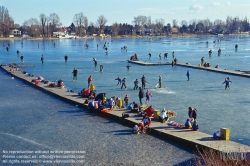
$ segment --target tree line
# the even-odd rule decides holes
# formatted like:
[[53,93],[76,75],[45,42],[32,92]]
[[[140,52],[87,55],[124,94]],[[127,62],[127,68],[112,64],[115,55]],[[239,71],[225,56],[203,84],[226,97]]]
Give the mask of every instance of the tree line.
[[239,17],[235,17],[227,16],[226,20],[217,19],[214,21],[210,21],[208,18],[199,20],[194,19],[189,21],[183,20],[179,22],[175,19],[172,20],[172,24],[170,23],[165,24],[165,20],[161,18],[152,21],[150,16],[144,16],[140,15],[133,18],[132,24],[124,23],[118,23],[116,22],[109,26],[106,25],[108,21],[103,15],[99,16],[95,22],[89,22],[88,18],[82,12],[75,14],[70,25],[63,27],[60,21],[60,17],[56,13],[52,13],[47,16],[44,13],[40,14],[38,18],[31,18],[24,21],[22,25],[15,24],[13,19],[10,15],[7,8],[0,6],[0,36],[6,37],[11,34],[11,29],[19,29],[22,33],[27,34],[33,37],[48,37],[53,36],[53,32],[67,32],[65,31],[73,32],[77,35],[81,37],[86,35],[101,34],[109,34],[113,36],[122,35],[168,35],[173,33],[182,34],[186,33],[189,34],[198,34],[202,35],[207,34],[217,34],[221,33],[226,34],[231,34],[245,32],[250,32],[250,26],[248,18],[240,19]]

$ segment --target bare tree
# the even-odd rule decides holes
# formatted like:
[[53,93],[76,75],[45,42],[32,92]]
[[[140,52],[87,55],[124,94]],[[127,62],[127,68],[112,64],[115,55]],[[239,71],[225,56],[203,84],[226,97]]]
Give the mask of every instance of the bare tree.
[[144,34],[145,26],[146,25],[149,23],[149,20],[147,19],[150,19],[150,23],[151,23],[151,17],[141,16],[136,16],[138,17],[134,17],[134,21],[133,22],[135,26],[136,31],[140,32],[141,36],[142,35]]
[[249,21],[246,16],[244,19],[244,20],[241,21],[241,25],[240,30],[244,32],[249,31],[250,30],[250,26]]
[[97,25],[99,28],[99,32],[100,34],[104,32],[103,31],[105,28],[105,26],[108,21],[108,20],[102,15],[98,17],[97,21]]
[[116,21],[112,26],[113,35],[116,36],[118,35],[120,28],[120,26]]
[[47,16],[46,18],[45,14],[41,13],[43,14],[40,14],[40,20],[42,27],[42,35],[45,36],[45,28],[47,20]]
[[60,22],[60,18],[57,14],[53,13],[51,15],[50,13],[49,20],[49,26],[51,31],[51,35],[53,36],[53,32],[57,31],[57,28],[62,25]]
[[161,36],[161,34],[165,23],[164,19],[160,18],[162,19],[159,19],[155,20],[155,30],[158,34],[159,32]]
[[203,23],[202,23],[200,20],[196,26],[196,30],[199,32],[197,33],[201,33],[204,27]]
[[173,21],[172,19],[173,25],[173,27],[177,28],[178,26],[178,22],[175,18]]
[[187,29],[188,25],[187,21],[183,20],[180,22],[180,27],[181,25],[180,30],[180,32],[183,33],[187,32]]
[[186,20],[182,20],[180,23],[181,26],[187,26],[188,24]]
[[49,19],[49,15],[46,20],[46,27],[47,31],[46,32],[48,38],[49,35],[49,24],[50,20]]
[[195,33],[196,22],[198,22],[194,19],[192,20],[191,20],[188,27],[189,27],[190,31],[191,32]]
[[226,26],[229,33],[234,33],[238,32],[239,25],[239,21],[240,22],[238,17],[232,18],[234,17],[228,16],[227,15],[226,22]]
[[86,33],[87,33],[88,27],[88,18],[86,16],[84,20],[84,25]]
[[168,22],[166,29],[167,34],[170,34],[172,32],[171,28],[171,24],[169,23]]
[[24,21],[23,26],[25,30],[29,35],[33,37],[37,37],[39,34],[39,23],[37,19],[35,18],[31,18],[28,20]]
[[222,28],[225,24],[222,20],[218,19],[217,18],[214,22],[214,25],[216,29],[216,33],[220,33],[222,29]]
[[82,12],[81,13],[75,14],[74,19],[73,19],[75,24],[76,24],[78,31],[79,36],[82,36],[82,34],[86,34],[86,30],[88,26],[85,26],[89,24],[88,23],[87,16],[86,18]]
[[208,28],[209,30],[212,26],[213,25],[211,21],[207,18],[208,19],[202,20],[201,21],[202,23],[204,28],[203,31],[205,31],[206,34],[208,32]]
[[146,24],[147,28],[151,28],[152,23],[151,20],[151,16],[150,16],[148,17],[147,18],[147,23]]
[[8,9],[3,6],[0,6],[0,31],[1,35],[5,36],[5,37],[9,35],[10,33],[10,28],[14,27],[14,22],[12,18],[11,18],[9,14]]

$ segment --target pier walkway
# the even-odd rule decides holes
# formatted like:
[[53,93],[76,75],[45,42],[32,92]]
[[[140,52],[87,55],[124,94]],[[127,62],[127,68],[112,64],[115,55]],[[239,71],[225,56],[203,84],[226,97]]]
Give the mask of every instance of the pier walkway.
[[[196,65],[192,65],[188,63],[185,63],[177,62],[176,66],[181,66],[186,67],[193,68],[201,70],[205,70],[215,72],[227,74],[239,76],[246,77],[250,77],[250,71],[242,71],[238,70],[236,71],[219,68],[207,67],[205,67]],[[148,66],[156,66],[167,65],[171,65],[173,64],[168,62],[164,63],[152,63],[140,61],[136,61],[126,60],[130,63],[141,65]]]
[[[165,123],[160,123],[153,119],[150,128],[151,128],[151,132],[157,134],[166,139],[177,143],[186,146],[191,149],[205,149],[207,148],[226,153],[231,152],[237,152],[246,153],[247,156],[250,157],[250,146],[245,145],[241,144],[228,140],[216,140],[212,139],[212,135],[207,134],[199,131],[194,131],[187,129],[181,129],[171,126],[169,126]],[[12,77],[21,79],[25,81],[31,85],[42,90],[46,92],[54,95],[64,100],[72,103],[80,107],[87,108],[87,104],[83,104],[86,99],[81,97],[75,92],[70,92],[66,89],[62,89],[57,87],[50,87],[48,86],[50,82],[47,84],[42,83],[44,82],[40,82],[36,86],[32,80],[38,78],[26,75],[21,70],[10,71],[10,67],[6,65],[0,67],[5,70],[12,75]],[[107,113],[102,113],[112,118],[117,119],[122,121],[127,124],[134,125],[140,122],[142,118],[135,113],[129,113],[129,118],[122,118],[122,113],[130,112],[124,108],[115,107],[112,111]],[[183,66],[189,66],[188,64]],[[226,127],[225,125],[221,127]],[[180,65],[182,64],[177,64]],[[132,133],[132,128],[131,131]]]

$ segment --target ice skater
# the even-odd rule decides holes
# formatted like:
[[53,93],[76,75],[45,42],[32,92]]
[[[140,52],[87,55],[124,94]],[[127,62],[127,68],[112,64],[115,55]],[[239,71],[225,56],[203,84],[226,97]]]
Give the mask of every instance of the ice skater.
[[44,62],[44,56],[42,54],[41,59],[42,65]]
[[148,89],[146,92],[146,102],[148,105],[150,98],[151,96],[152,98],[152,94]]
[[159,76],[158,84],[158,88],[161,88],[162,82],[162,78],[163,77]]
[[122,84],[121,89],[122,89],[124,85],[125,89],[127,88],[126,85],[126,77],[124,77],[122,81]]
[[67,63],[68,57],[67,55],[64,56],[65,62],[66,63]]
[[75,67],[72,73],[73,75],[73,81],[77,81],[77,75],[78,71]]
[[97,65],[97,61],[96,58],[93,58],[95,69]]
[[230,82],[232,82],[228,76],[222,84],[222,86],[225,82],[225,89],[228,89],[226,88],[230,89]]
[[188,69],[186,75],[188,80],[186,81],[189,81],[190,75],[190,73]]
[[102,74],[103,70],[103,66],[104,65],[100,64],[100,71]]
[[126,66],[127,70],[128,72],[129,70],[129,69],[131,66],[129,64]]

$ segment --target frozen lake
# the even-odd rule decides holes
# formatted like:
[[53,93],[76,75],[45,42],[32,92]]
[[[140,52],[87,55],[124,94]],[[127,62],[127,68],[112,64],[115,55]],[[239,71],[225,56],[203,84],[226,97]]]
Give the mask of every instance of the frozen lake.
[[[137,90],[132,90],[134,79],[140,79],[144,74],[148,83],[145,87],[153,93],[150,103],[157,109],[165,108],[178,112],[178,117],[173,120],[183,124],[187,118],[188,106],[195,107],[198,111],[198,121],[200,125],[201,131],[212,135],[214,131],[218,130],[222,127],[230,128],[231,132],[231,140],[248,145],[250,145],[250,125],[249,121],[250,115],[250,100],[249,78],[234,76],[177,66],[172,68],[172,66],[142,66],[131,64],[128,72],[125,66],[127,65],[126,60],[132,55],[136,53],[141,61],[156,62],[160,61],[158,55],[162,54],[161,62],[172,61],[172,51],[175,51],[175,56],[179,62],[187,62],[198,65],[202,56],[205,58],[205,62],[209,62],[213,68],[217,63],[220,68],[224,68],[230,70],[249,70],[250,60],[250,42],[248,34],[243,36],[227,36],[218,41],[218,36],[181,38],[156,38],[150,39],[146,38],[130,39],[110,39],[106,40],[94,39],[70,40],[71,39],[45,41],[41,40],[22,40],[0,41],[1,45],[9,43],[11,48],[7,54],[4,46],[0,51],[0,63],[4,64],[16,62],[21,65],[20,56],[24,55],[24,64],[33,64],[37,67],[33,68],[22,69],[39,76],[40,75],[53,82],[62,78],[67,88],[77,91],[87,87],[87,79],[91,74],[98,93],[106,92],[109,97],[116,96],[124,98],[127,93],[133,101],[139,102]],[[127,90],[119,88],[115,79],[119,76],[127,78]],[[225,90],[222,83],[228,75],[232,81],[231,89]],[[161,90],[155,90],[154,88],[158,81],[159,74],[163,79],[162,85],[168,88]],[[72,71],[75,66],[78,70],[78,82],[72,82]],[[108,49],[108,56],[106,56],[103,46],[106,41]],[[191,72],[190,81],[187,81],[186,74],[187,69]],[[97,58],[98,65],[95,70],[92,58]],[[100,74],[99,69],[100,62],[104,67],[104,72]],[[125,45],[129,48],[127,52],[121,51],[121,47]],[[43,66],[40,60],[42,53],[45,57]],[[163,54],[167,52],[169,54],[168,59],[163,59]],[[67,54],[69,58],[67,63],[64,62],[64,55]],[[218,56],[217,51],[220,47],[222,56]],[[209,50],[213,51],[212,57],[207,54]],[[149,51],[152,55],[152,59],[149,60],[148,55]],[[84,48],[85,43],[89,44],[89,49]],[[234,47],[236,43],[239,46],[236,52]],[[17,50],[21,51],[19,55],[15,54]],[[98,43],[99,48],[95,47]],[[20,45],[23,41],[23,47]]]

